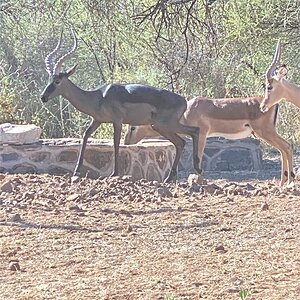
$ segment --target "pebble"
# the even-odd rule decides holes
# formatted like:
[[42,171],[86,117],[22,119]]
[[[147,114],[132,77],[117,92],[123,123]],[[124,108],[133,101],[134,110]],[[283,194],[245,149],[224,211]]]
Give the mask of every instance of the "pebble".
[[218,252],[226,252],[226,251],[223,245],[221,244],[217,244],[219,245],[215,246],[215,251]]
[[18,214],[12,214],[11,216],[10,214],[8,221],[13,222],[21,222],[23,221],[20,215]]
[[13,186],[11,182],[12,181],[7,180],[9,181],[6,181],[2,183],[1,183],[0,187],[0,191],[2,192],[9,193],[13,192]]
[[264,203],[261,205],[261,209],[262,211],[269,210],[269,206],[268,203],[264,202],[266,203]]
[[19,262],[18,260],[11,260],[9,263],[9,270],[14,271],[20,271],[20,267]]
[[70,195],[69,195],[66,200],[69,202],[70,201],[71,202],[77,200],[81,195],[77,193],[75,193]]
[[158,189],[157,187],[156,194],[157,196],[166,197],[172,197],[173,195],[171,191],[166,187],[159,187]]
[[190,174],[187,180],[188,183],[191,187],[194,183],[195,184],[201,185],[205,183],[204,177],[202,175],[196,174]]

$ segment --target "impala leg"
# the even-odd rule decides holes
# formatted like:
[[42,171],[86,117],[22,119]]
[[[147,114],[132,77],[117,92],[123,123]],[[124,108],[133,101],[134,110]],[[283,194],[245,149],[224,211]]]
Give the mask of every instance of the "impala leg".
[[169,140],[174,144],[176,150],[175,157],[174,161],[168,176],[167,177],[164,181],[165,182],[170,182],[177,179],[177,168],[179,161],[181,155],[185,145],[185,141],[179,136],[175,133],[169,131],[163,127],[161,127],[158,125],[152,125],[152,128],[158,132],[163,136]]
[[289,184],[294,181],[295,177],[295,174],[293,170],[293,152],[292,147],[288,142],[284,140],[286,145],[287,167],[288,167],[284,174],[285,178],[285,182],[286,180],[288,185]]
[[101,123],[97,121],[93,120],[90,125],[86,130],[83,137],[83,141],[81,147],[80,152],[77,163],[75,169],[73,173],[73,176],[79,176],[80,174],[80,169],[82,165],[83,161],[84,152],[86,147],[87,141],[88,139],[95,130],[99,127]]
[[114,170],[111,176],[117,176],[119,173],[119,163],[118,165],[119,157],[119,148],[121,135],[122,127],[122,123],[113,123],[114,131],[114,160],[115,164],[114,165]]
[[289,143],[290,155],[289,157],[288,155],[288,162],[290,177],[290,182],[288,182],[288,184],[294,181],[296,176],[296,175],[293,169],[293,150],[291,145]]
[[198,149],[199,163],[199,167],[201,167],[204,151],[206,145],[207,137],[207,131],[204,132],[201,130],[199,137]]
[[202,174],[201,164],[201,160],[203,153],[201,154],[199,147],[200,143],[200,138],[202,130],[198,127],[183,125],[180,122],[177,126],[176,132],[179,133],[191,136],[193,141],[193,164],[194,168],[198,174]]
[[275,128],[267,128],[267,129],[255,131],[256,134],[267,142],[271,145],[278,149],[281,154],[281,174],[280,187],[281,185],[282,187],[287,180],[288,184],[292,182],[293,181],[295,176],[293,172],[293,158],[291,145],[284,139],[280,136],[278,134],[275,130]]

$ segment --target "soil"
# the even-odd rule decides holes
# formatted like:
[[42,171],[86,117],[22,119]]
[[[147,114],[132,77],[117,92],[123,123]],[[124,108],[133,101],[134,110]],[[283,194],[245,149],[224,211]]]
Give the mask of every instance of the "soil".
[[234,181],[210,179],[206,181],[196,176],[192,179],[171,184],[165,184],[143,180],[132,181],[130,177],[117,177],[94,180],[77,177],[21,174],[10,175],[0,174],[0,299],[6,300],[19,299],[25,300],[46,299],[191,299],[238,299],[291,300],[300,298],[300,196],[299,183],[282,189],[278,189],[278,180],[258,180]]

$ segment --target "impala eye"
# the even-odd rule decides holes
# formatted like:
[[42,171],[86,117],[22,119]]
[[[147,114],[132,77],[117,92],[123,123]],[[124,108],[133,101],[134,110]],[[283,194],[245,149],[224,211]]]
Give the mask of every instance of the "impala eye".
[[267,88],[269,91],[272,90],[273,87],[271,87],[273,86],[269,84],[267,87]]
[[54,80],[55,85],[56,84],[60,84],[60,80],[59,79],[55,79],[57,80]]
[[131,127],[131,131],[134,131],[135,129],[135,127]]

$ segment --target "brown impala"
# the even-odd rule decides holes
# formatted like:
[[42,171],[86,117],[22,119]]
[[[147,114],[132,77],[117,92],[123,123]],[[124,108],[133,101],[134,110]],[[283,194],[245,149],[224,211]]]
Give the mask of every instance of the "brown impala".
[[[186,125],[200,127],[198,154],[201,163],[207,137],[218,136],[230,139],[239,139],[248,137],[253,134],[261,138],[279,150],[281,154],[281,174],[280,187],[286,182],[289,183],[294,180],[292,149],[289,143],[278,134],[275,127],[276,123],[278,108],[278,102],[284,99],[300,107],[300,87],[286,80],[285,76],[287,72],[286,68],[282,65],[276,72],[276,65],[279,62],[281,54],[281,47],[278,41],[274,55],[273,60],[266,73],[266,84],[265,97],[234,98],[216,99],[197,97],[188,101],[187,109],[181,121]],[[159,135],[149,126],[129,126],[128,130],[125,137],[125,144],[131,144],[136,143],[144,137],[153,137]]]

